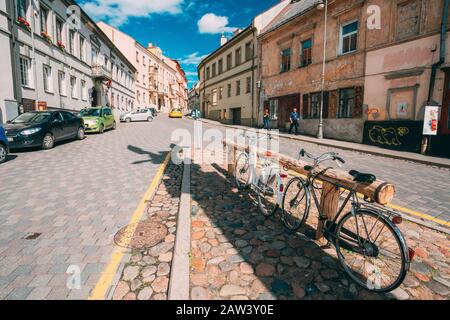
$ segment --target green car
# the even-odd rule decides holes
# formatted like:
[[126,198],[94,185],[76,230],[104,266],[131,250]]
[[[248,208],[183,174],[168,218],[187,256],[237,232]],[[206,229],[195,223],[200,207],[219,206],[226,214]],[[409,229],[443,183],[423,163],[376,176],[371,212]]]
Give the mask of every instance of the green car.
[[102,134],[105,130],[112,129],[116,129],[116,122],[113,114],[111,109],[107,107],[97,107],[93,108],[89,107],[82,110],[78,115],[83,118],[86,133],[98,133]]

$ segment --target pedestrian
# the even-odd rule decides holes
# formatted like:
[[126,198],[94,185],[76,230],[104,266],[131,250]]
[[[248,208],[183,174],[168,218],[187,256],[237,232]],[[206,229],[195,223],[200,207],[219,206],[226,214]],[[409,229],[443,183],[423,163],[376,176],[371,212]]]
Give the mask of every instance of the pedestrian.
[[268,109],[265,109],[263,117],[263,123],[264,127],[263,128],[269,131],[270,131],[271,127],[270,129],[270,113]]
[[290,115],[290,120],[291,126],[290,124],[289,134],[291,134],[293,129],[295,128],[295,135],[298,135],[299,123],[299,114],[296,107],[294,107],[293,110]]

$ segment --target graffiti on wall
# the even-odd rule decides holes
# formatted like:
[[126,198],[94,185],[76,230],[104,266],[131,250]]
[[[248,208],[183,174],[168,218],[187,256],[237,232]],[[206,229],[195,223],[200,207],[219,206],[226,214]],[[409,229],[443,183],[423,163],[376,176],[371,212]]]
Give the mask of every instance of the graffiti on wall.
[[374,126],[369,132],[369,137],[372,142],[383,145],[394,146],[398,146],[402,145],[401,138],[409,134],[409,130],[407,127],[402,127],[394,128],[392,127],[388,128],[384,128],[380,126]]

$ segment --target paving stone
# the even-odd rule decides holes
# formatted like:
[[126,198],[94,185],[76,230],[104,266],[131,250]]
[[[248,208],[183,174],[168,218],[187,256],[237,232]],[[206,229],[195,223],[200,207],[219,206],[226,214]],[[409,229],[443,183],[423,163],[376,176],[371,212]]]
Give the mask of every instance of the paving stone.
[[222,287],[220,291],[220,296],[223,297],[229,297],[239,295],[244,295],[246,294],[246,290],[243,288],[239,286],[235,285],[226,285]]
[[131,281],[135,279],[139,274],[139,267],[137,266],[129,266],[124,269],[123,278],[126,281]]
[[170,272],[170,265],[167,263],[162,263],[158,265],[158,270],[157,275],[160,276],[164,276],[169,274]]
[[256,268],[256,273],[258,276],[267,277],[272,276],[275,272],[276,270],[274,266],[266,263],[260,263]]
[[124,281],[120,281],[117,285],[112,298],[114,300],[122,300],[125,296],[130,290],[129,284]]
[[153,292],[152,288],[148,287],[146,287],[139,291],[137,298],[139,300],[150,300],[151,296],[152,296]]
[[153,291],[157,293],[166,292],[168,288],[169,281],[168,277],[164,276],[160,277],[158,277],[153,281],[152,286],[151,284]]
[[404,290],[400,288],[398,288],[392,291],[387,294],[389,297],[393,297],[394,299],[401,300],[408,300],[409,298],[409,297],[408,293]]
[[149,267],[145,267],[142,271],[142,277],[144,277],[145,278],[150,276],[151,275],[156,273],[157,269],[157,267],[155,266],[147,266]]
[[308,258],[302,257],[294,257],[293,259],[297,267],[305,269],[309,267],[311,263],[311,262]]
[[280,279],[274,279],[274,280],[271,284],[271,288],[273,293],[280,294],[286,294],[290,292],[292,290],[290,285],[286,282]]

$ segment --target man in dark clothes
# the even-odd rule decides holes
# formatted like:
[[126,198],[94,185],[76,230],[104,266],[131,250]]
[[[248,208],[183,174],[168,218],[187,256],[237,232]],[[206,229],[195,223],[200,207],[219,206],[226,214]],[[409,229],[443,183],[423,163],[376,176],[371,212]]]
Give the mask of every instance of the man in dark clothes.
[[291,134],[293,129],[295,128],[295,135],[298,135],[299,123],[299,115],[296,107],[294,107],[293,110],[290,115],[290,120],[291,126],[290,124],[289,134]]

